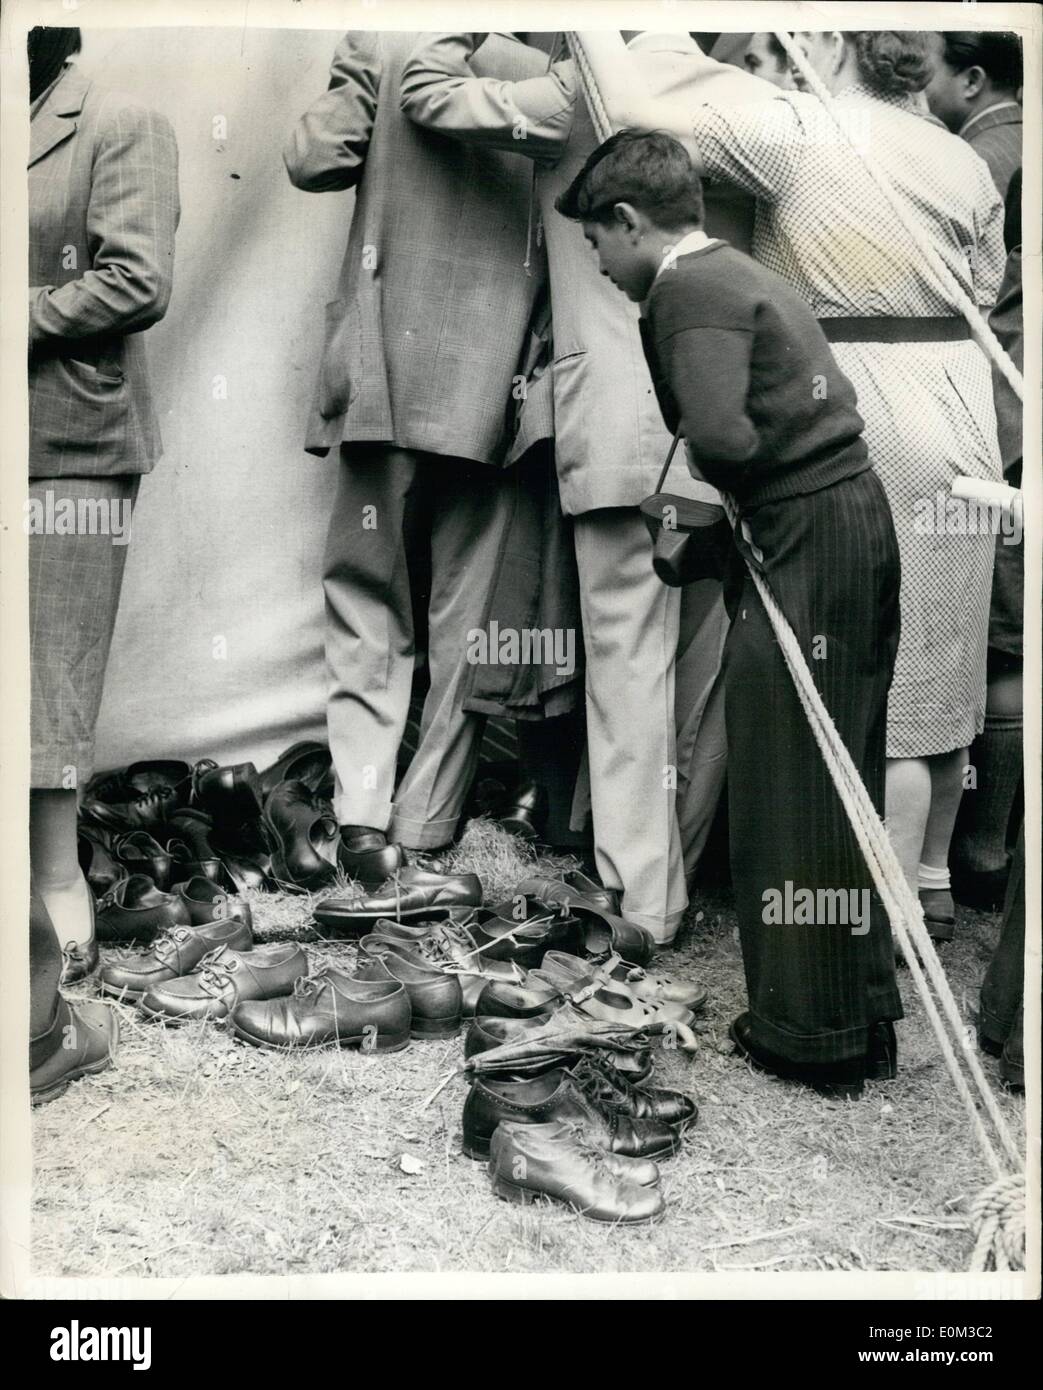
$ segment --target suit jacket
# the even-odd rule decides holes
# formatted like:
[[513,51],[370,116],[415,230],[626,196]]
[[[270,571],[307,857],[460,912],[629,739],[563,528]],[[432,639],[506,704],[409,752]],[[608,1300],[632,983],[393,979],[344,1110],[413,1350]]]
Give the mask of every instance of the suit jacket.
[[[289,176],[297,187],[311,192],[356,188],[356,199],[336,298],[327,307],[322,364],[304,447],[318,455],[346,441],[371,441],[498,465],[503,463],[513,422],[513,390],[536,296],[545,280],[545,258],[529,241],[530,166],[516,155],[492,150],[464,150],[451,140],[413,125],[399,110],[399,73],[420,34],[351,32],[336,47],[329,89],[300,119],[283,152]],[[481,70],[502,79],[524,78],[544,69],[545,55],[506,35],[490,35]]]
[[70,65],[32,116],[28,176],[29,240],[29,470],[32,477],[123,475],[149,472],[162,452],[141,332],[164,316],[172,288],[175,231],[179,216],[176,140],[167,119],[119,94],[104,91]]
[[[653,490],[670,444],[653,391],[638,332],[639,309],[599,274],[596,256],[587,245],[580,226],[558,215],[553,204],[598,143],[571,61],[555,63],[541,78],[512,83],[486,81],[476,74],[485,44],[474,53],[474,34],[429,34],[405,67],[402,82],[402,108],[414,121],[480,148],[517,148],[539,163],[537,182],[550,272],[554,351],[548,370],[529,385],[511,457],[517,458],[542,439],[553,435],[562,509],[574,515],[603,507],[635,506]],[[692,102],[770,100],[778,94],[770,84],[706,57],[686,34],[645,34],[629,42],[632,59],[654,96]],[[752,233],[753,200],[727,187],[706,185],[707,232],[747,251]],[[690,477],[679,460],[668,478],[670,491],[712,500],[714,490]]]
[[1006,103],[967,122],[959,133],[988,166],[1001,197],[1005,199],[1011,178],[1015,170],[1022,166],[1023,113],[1019,105]]

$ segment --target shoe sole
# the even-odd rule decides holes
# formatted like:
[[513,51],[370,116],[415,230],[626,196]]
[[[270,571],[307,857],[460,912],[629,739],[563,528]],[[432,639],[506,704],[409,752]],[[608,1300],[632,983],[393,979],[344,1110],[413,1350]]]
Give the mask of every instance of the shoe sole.
[[[640,1155],[641,1159],[660,1160],[665,1160],[677,1154],[681,1146],[681,1132],[677,1126],[671,1126],[675,1133],[674,1141],[657,1150]],[[475,1161],[484,1161],[489,1159],[491,1136],[487,1139],[469,1143],[465,1137],[462,1148],[464,1155]]]
[[441,921],[450,918],[454,911],[472,911],[471,907],[463,905],[452,907],[421,908],[406,910],[396,916],[391,916],[385,911],[376,912],[363,915],[331,913],[317,908],[313,913],[313,921],[321,926],[334,930],[342,930],[348,935],[363,934],[366,928],[380,920],[387,920],[397,922],[408,922],[415,919]]
[[397,1052],[409,1047],[410,1037],[382,1041],[379,1034],[361,1035],[341,1037],[323,1043],[282,1045],[256,1038],[236,1023],[233,1018],[230,1023],[230,1031],[234,1037],[257,1048],[289,1053],[337,1048],[357,1048],[361,1051],[369,1053]]
[[456,1036],[460,1031],[462,1024],[462,1018],[458,1015],[453,1019],[419,1020],[414,1017],[410,1031],[410,1037],[419,1041],[442,1039]]
[[521,1205],[533,1205],[547,1200],[569,1207],[587,1219],[610,1225],[649,1225],[660,1221],[666,1213],[664,1209],[652,1215],[637,1217],[599,1215],[564,1196],[521,1187],[496,1174],[491,1181],[492,1192],[503,1200]]

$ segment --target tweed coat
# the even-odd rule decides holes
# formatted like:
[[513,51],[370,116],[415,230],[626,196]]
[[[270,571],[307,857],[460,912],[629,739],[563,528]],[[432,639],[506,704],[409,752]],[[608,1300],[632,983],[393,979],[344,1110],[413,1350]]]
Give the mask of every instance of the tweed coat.
[[[568,186],[598,142],[571,60],[551,64],[538,79],[514,83],[483,81],[479,64],[488,40],[475,50],[472,34],[430,34],[412,56],[402,77],[403,108],[414,121],[468,143],[469,148],[519,147],[538,164],[537,189],[549,264],[553,326],[553,357],[548,370],[530,384],[511,456],[517,458],[542,439],[553,435],[562,509],[570,516],[605,507],[635,506],[653,490],[671,442],[655,399],[638,332],[639,309],[603,277],[579,225],[565,219],[553,208],[556,197]],[[687,34],[640,33],[627,45],[633,61],[653,96],[696,104],[712,100],[735,104],[775,99],[778,91],[769,83],[706,57]],[[726,186],[706,187],[706,230],[748,251],[753,222],[753,199]],[[679,456],[668,478],[668,491],[705,498],[713,494],[705,484],[691,479]]]
[[[525,353],[534,304],[545,281],[545,258],[530,240],[531,165],[514,153],[464,148],[454,141],[416,126],[399,111],[399,79],[404,62],[423,35],[358,31],[346,34],[334,53],[329,90],[304,113],[285,146],[284,158],[291,181],[300,189],[316,192],[355,188],[356,196],[336,298],[326,307],[325,341],[305,448],[320,455],[344,442],[375,442],[497,465],[504,462],[514,420],[516,376]],[[507,35],[491,34],[482,54],[482,73],[505,79],[526,78],[544,70],[546,56]]]
[[141,332],[164,316],[172,289],[175,232],[179,217],[176,140],[168,120],[129,98],[100,88],[70,64],[32,117],[28,174],[29,240],[29,472],[32,477],[137,475],[149,472],[162,452]]

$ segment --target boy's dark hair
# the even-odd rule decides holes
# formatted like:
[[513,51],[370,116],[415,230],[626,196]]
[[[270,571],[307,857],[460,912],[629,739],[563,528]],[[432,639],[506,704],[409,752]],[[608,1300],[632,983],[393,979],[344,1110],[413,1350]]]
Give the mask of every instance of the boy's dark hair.
[[1014,33],[995,31],[950,31],[941,33],[945,61],[955,72],[962,72],[973,66],[981,66],[996,89],[1014,92],[1023,84],[1023,68],[1021,42]]
[[573,220],[611,223],[614,204],[627,202],[645,212],[658,227],[668,230],[703,222],[702,183],[682,143],[662,132],[642,133],[624,130],[610,137],[591,154],[571,184],[556,200],[555,206],[562,215]]

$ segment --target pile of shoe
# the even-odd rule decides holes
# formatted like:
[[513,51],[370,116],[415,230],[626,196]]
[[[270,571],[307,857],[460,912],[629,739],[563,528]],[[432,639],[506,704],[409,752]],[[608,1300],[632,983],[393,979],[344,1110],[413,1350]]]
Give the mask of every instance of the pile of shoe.
[[203,876],[226,890],[292,888],[311,890],[328,886],[339,876],[340,835],[330,800],[333,788],[330,751],[317,741],[293,744],[271,767],[260,773],[251,762],[222,768],[208,758],[194,764],[171,760],[147,761],[95,776],[86,788],[81,813],[79,847],[81,866],[97,896],[113,890],[122,878],[145,875],[160,892],[168,892],[190,878]]

